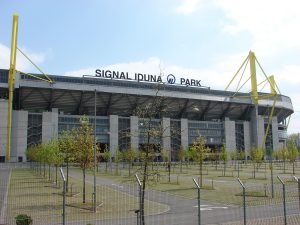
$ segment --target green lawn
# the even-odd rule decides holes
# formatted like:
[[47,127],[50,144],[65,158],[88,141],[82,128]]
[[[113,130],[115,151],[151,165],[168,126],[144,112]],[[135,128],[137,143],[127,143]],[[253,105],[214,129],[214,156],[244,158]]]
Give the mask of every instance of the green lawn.
[[[9,188],[7,212],[7,223],[13,223],[15,216],[19,214],[28,214],[33,218],[34,224],[43,224],[62,221],[62,187],[58,188],[54,183],[29,169],[16,169],[12,171]],[[91,212],[92,186],[87,183],[87,203],[83,204],[82,201],[82,182],[71,178],[70,183],[72,185],[73,197],[67,197],[66,221],[70,221],[74,220],[78,221],[83,220],[109,219],[114,218],[126,218],[135,216],[133,210],[138,208],[138,200],[137,198],[122,192],[103,186],[97,187],[98,205],[102,205],[98,209],[97,213]],[[168,210],[168,206],[157,203],[146,201],[145,206],[146,215],[155,214]]]
[[[251,163],[236,165],[238,164],[230,163],[226,166],[226,176],[222,176],[223,165],[214,165],[208,162],[203,168],[203,187],[201,191],[201,199],[205,200],[233,205],[242,205],[241,187],[237,180],[237,175],[243,181],[247,188],[247,196],[246,200],[248,205],[253,205],[276,204],[282,202],[282,187],[277,178],[277,174],[284,179],[286,183],[287,195],[287,201],[297,201],[298,192],[296,182],[292,180],[292,165],[287,162],[285,174],[283,171],[283,163],[273,163],[274,193],[274,198],[272,198],[271,189],[271,175],[268,163],[263,163],[259,165],[255,172],[255,179],[253,172],[253,164]],[[156,176],[150,175],[149,178],[147,188],[158,190],[176,195],[192,198],[197,198],[197,193],[192,178],[199,179],[199,166],[191,164],[182,166],[182,172],[178,163],[172,167],[171,178],[171,183],[168,182],[168,174],[165,166],[158,164],[149,167],[149,174],[161,174],[158,181]],[[118,171],[114,168],[106,171],[104,165],[97,173],[99,177],[103,177],[123,183],[135,183],[133,173],[140,173],[141,169],[140,166],[135,166],[131,171],[131,176],[129,177],[128,169],[120,163]],[[296,171],[299,176],[299,165],[296,166]]]

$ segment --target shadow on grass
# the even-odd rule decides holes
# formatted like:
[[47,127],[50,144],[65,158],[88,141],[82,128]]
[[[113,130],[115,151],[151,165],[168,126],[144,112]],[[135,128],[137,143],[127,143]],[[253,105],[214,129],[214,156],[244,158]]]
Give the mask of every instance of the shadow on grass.
[[23,206],[22,208],[22,206],[18,208],[19,210],[40,211],[38,212],[43,211],[49,211],[50,213],[50,210],[60,210],[62,209],[62,205],[60,204],[37,204],[35,205],[31,205]]

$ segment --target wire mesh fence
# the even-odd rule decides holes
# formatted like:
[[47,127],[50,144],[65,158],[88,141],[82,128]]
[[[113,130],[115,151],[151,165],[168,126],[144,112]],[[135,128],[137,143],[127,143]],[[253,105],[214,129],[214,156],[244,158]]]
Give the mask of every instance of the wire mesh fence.
[[[96,173],[97,178],[96,195],[96,202],[93,201],[93,171],[86,171],[85,182],[83,182],[83,171],[79,168],[73,168],[69,170],[68,179],[68,188],[66,196],[65,224],[74,224],[135,225],[170,224],[174,225],[205,224],[224,224],[228,225],[245,224],[286,224],[300,224],[299,187],[293,175],[285,175],[281,178],[286,187],[274,176],[273,185],[265,178],[263,172],[257,172],[255,180],[251,178],[251,165],[248,166],[250,176],[249,179],[241,179],[245,188],[245,193],[236,178],[237,171],[233,165],[227,167],[225,173],[222,165],[215,171],[215,165],[205,165],[203,172],[205,176],[202,180],[199,175],[198,166],[190,165],[182,167],[178,164],[172,167],[172,172],[169,178],[164,165],[154,165],[147,177],[147,187],[145,191],[145,202],[144,206],[145,214],[143,224],[140,219],[141,202],[139,185],[134,178],[134,174],[140,172],[140,166],[136,165],[128,172],[128,167],[119,165],[110,167],[103,164]],[[44,164],[32,163],[33,164],[12,165],[2,164],[0,170],[0,224],[16,224],[16,216],[22,214],[30,215],[34,224],[63,224],[63,181],[58,168]],[[198,190],[193,182],[192,177],[200,184],[200,212],[201,220],[199,220]],[[241,167],[239,172],[246,171],[247,165]],[[67,170],[64,166],[63,170],[66,176]],[[155,166],[162,167],[156,171]],[[98,209],[94,213],[94,206]],[[218,175],[222,179],[217,179]]]

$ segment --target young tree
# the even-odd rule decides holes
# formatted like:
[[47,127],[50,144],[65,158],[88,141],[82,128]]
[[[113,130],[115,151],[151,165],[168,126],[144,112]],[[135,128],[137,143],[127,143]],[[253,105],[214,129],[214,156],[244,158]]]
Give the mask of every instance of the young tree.
[[252,160],[254,169],[253,172],[253,177],[255,180],[256,175],[255,173],[257,169],[258,170],[259,165],[262,161],[264,156],[264,152],[265,152],[263,148],[252,148],[250,151],[250,155]]
[[116,175],[119,175],[119,163],[123,160],[124,160],[125,157],[124,152],[123,152],[119,150],[118,151],[117,149],[116,154],[114,158],[114,162],[115,160],[116,166],[115,171]]
[[75,138],[74,140],[75,135],[75,131],[73,130],[69,131],[63,131],[60,135],[58,141],[58,145],[60,153],[61,152],[63,159],[66,164],[67,173],[66,174],[66,192],[68,192],[69,182],[69,163],[74,161],[75,157]]
[[223,176],[225,176],[226,172],[226,167],[228,159],[228,152],[226,148],[226,146],[224,143],[221,149],[220,156],[220,158],[223,162],[223,167],[224,165],[223,170]]
[[50,152],[50,163],[54,165],[55,167],[55,182],[57,186],[58,174],[58,166],[62,165],[64,161],[64,158],[62,153],[59,148],[59,143],[57,139],[54,139],[56,140],[52,140],[49,144]]
[[190,149],[191,149],[192,156],[193,160],[194,160],[199,163],[200,182],[200,184],[198,185],[202,186],[203,182],[203,173],[202,169],[203,165],[203,162],[210,150],[207,146],[206,148],[206,139],[202,136],[198,136],[194,141]]
[[277,152],[279,159],[281,159],[283,163],[283,173],[286,173],[286,162],[289,158],[289,152],[287,148],[283,148],[281,149]]
[[131,167],[136,157],[136,154],[135,150],[134,150],[130,148],[128,150],[124,152],[125,156],[126,161],[127,159],[128,165],[128,173],[130,177],[131,175]]
[[180,173],[182,173],[182,166],[184,159],[185,161],[186,151],[183,147],[184,146],[180,146],[180,148],[178,152],[178,157],[180,161]]
[[93,152],[94,142],[93,129],[89,122],[88,116],[84,116],[80,118],[80,127],[76,128],[74,131],[74,142],[75,162],[77,162],[82,170],[83,174],[83,203],[87,202],[86,201],[86,186],[85,188],[86,180],[86,169],[90,168],[93,164],[94,150]]
[[104,153],[103,154],[103,159],[105,160],[106,166],[105,171],[107,174],[108,166],[108,162],[110,161],[111,157],[111,155],[107,145],[105,145]]
[[299,153],[296,145],[294,141],[289,139],[287,143],[288,155],[288,159],[292,162],[293,168],[293,173],[295,176],[295,162],[297,158]]

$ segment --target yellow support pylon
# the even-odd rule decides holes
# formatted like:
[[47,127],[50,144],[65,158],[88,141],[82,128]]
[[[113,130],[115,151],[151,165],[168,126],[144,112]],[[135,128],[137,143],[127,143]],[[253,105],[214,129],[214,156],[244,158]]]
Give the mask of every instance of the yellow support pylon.
[[11,47],[10,64],[9,74],[8,87],[9,90],[8,107],[7,130],[7,135],[6,156],[6,161],[8,162],[10,161],[11,145],[11,135],[12,115],[12,110],[13,96],[14,88],[16,73],[16,58],[17,44],[18,24],[18,20],[19,16],[16,14],[13,15],[12,37]]

